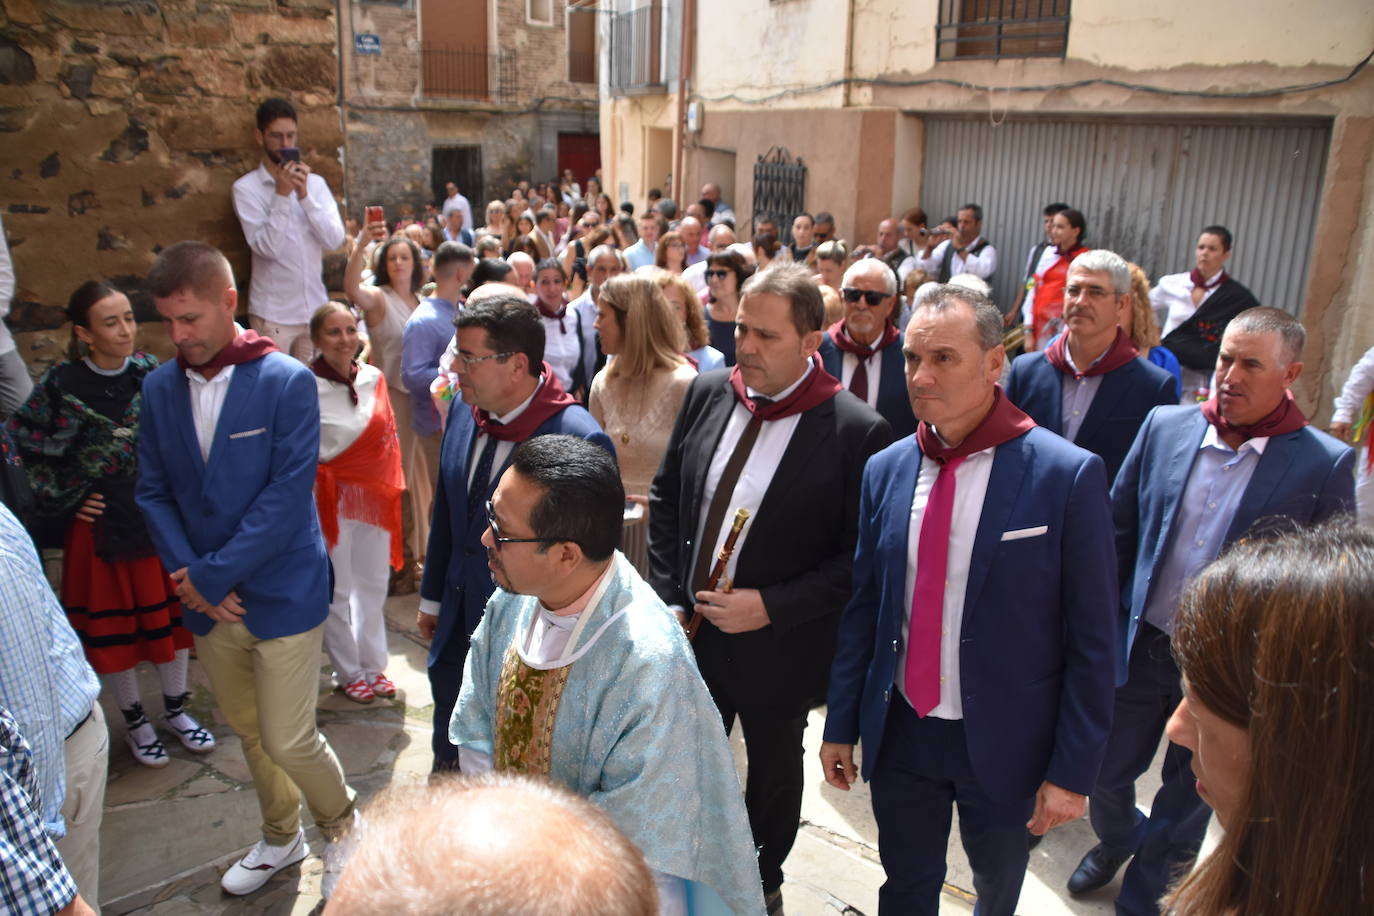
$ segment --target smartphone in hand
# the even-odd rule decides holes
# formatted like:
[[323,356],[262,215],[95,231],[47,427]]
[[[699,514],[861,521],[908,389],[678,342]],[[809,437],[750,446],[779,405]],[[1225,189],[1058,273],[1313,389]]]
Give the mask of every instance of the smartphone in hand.
[[299,148],[285,147],[278,151],[280,159],[283,163],[290,162],[301,162],[301,153]]

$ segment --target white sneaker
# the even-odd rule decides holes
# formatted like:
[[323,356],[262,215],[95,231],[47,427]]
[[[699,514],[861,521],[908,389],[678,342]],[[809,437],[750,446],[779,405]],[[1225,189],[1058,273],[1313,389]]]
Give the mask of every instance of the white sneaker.
[[334,841],[325,844],[322,856],[324,866],[321,882],[321,897],[327,901],[331,897],[352,851],[358,840],[362,826],[362,820],[360,815],[355,809],[351,823],[346,832]]
[[231,866],[222,877],[221,886],[225,892],[234,895],[245,895],[254,892],[281,870],[304,859],[309,851],[303,831],[299,831],[293,841],[285,845],[272,845],[261,839],[241,860]]

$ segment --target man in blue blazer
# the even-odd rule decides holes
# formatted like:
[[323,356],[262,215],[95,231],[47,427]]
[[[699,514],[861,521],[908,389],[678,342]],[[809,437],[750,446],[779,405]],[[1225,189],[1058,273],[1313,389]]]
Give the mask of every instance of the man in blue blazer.
[[308,853],[299,821],[302,792],[325,839],[323,893],[327,898],[342,867],[341,837],[354,821],[354,799],[338,760],[315,725],[319,661],[331,590],[328,558],[318,524],[313,492],[319,445],[319,409],[311,370],[277,350],[270,340],[238,328],[234,320],[237,298],[230,266],[218,250],[199,242],[180,242],[161,252],[147,282],[179,356],[148,375],[143,384],[137,498],[160,556],[175,581],[198,652],[226,721],[240,737],[262,810],[264,839],[222,876],[222,888],[232,894],[247,894]]
[[1177,404],[1176,381],[1169,372],[1140,357],[1121,324],[1132,308],[1131,280],[1128,263],[1117,254],[1103,248],[1081,255],[1070,267],[1065,292],[1064,315],[1067,330],[1043,352],[1023,354],[1013,362],[1006,384],[1006,395],[1041,426],[1102,457],[1110,480],[1114,479],[1146,415],[1156,406]]
[[1163,783],[1146,818],[1135,806],[1134,783],[1154,758],[1165,724],[1182,697],[1179,672],[1172,659],[1170,640],[1176,609],[1194,577],[1233,541],[1298,524],[1310,524],[1353,509],[1353,451],[1342,443],[1310,427],[1287,391],[1300,372],[1305,330],[1292,316],[1273,308],[1252,308],[1232,319],[1220,344],[1213,399],[1201,405],[1160,407],[1149,414],[1124,462],[1112,492],[1123,611],[1112,734],[1089,812],[1100,843],[1086,854],[1067,884],[1071,893],[1081,893],[1107,885],[1124,862],[1134,856],[1115,904],[1118,915],[1158,914],[1158,901],[1174,877],[1196,857],[1209,812],[1196,790],[1189,750],[1170,743],[1163,767]]
[[1010,916],[1016,907],[1028,859],[1028,838],[1082,815],[1109,735],[1116,624],[1111,609],[1115,586],[1106,477],[1101,459],[1041,429],[1009,402],[996,384],[1004,362],[1001,313],[985,295],[943,285],[915,308],[904,337],[906,375],[918,432],[872,457],[864,473],[851,601],[845,611],[832,672],[821,762],[828,782],[844,790],[857,778],[852,745],[863,742],[863,775],[870,781],[886,880],[880,892],[881,914],[937,914],[953,803],[959,805],[961,834],[974,874],[980,914]]
[[848,267],[842,281],[843,319],[827,329],[818,351],[825,369],[848,389],[886,419],[891,427],[894,440],[905,438],[915,431],[916,423],[907,394],[901,348],[901,334],[897,324],[899,305],[896,275],[878,258],[864,258]]
[[469,642],[494,587],[481,539],[488,526],[487,504],[519,441],[551,433],[574,435],[595,442],[614,455],[613,445],[589,413],[565,392],[543,357],[545,336],[539,313],[517,288],[495,283],[476,291],[456,320],[458,354],[453,366],[459,377],[462,400],[452,403],[442,443],[430,535],[420,590],[419,630],[431,640],[427,667],[435,705],[432,739],[435,772],[457,768],[457,750],[448,739],[450,718],[460,689]]

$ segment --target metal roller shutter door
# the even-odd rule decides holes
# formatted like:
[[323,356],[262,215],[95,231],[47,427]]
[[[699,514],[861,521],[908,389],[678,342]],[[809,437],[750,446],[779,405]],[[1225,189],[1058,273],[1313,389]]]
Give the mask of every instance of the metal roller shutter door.
[[993,280],[994,296],[1004,309],[1011,305],[1022,282],[1026,253],[1040,240],[1041,210],[1048,202],[1063,201],[1085,213],[1090,247],[1107,247],[1140,264],[1150,278],[1190,269],[1198,230],[1208,224],[1226,225],[1235,236],[1235,251],[1227,269],[1263,302],[1300,315],[1330,136],[1330,122],[1198,123],[1117,120],[1069,121],[1009,119],[995,125],[986,118],[926,118],[922,204],[932,222],[953,214],[961,203],[977,202],[985,209],[984,233],[998,249],[999,265]]

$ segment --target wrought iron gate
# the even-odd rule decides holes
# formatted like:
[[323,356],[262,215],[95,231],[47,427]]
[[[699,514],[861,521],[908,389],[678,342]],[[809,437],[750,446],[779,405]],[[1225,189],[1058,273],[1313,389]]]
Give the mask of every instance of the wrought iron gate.
[[781,244],[792,244],[791,229],[793,218],[804,211],[806,168],[800,157],[794,158],[785,148],[774,147],[758,158],[753,171],[753,229],[761,218],[769,218],[778,224]]

